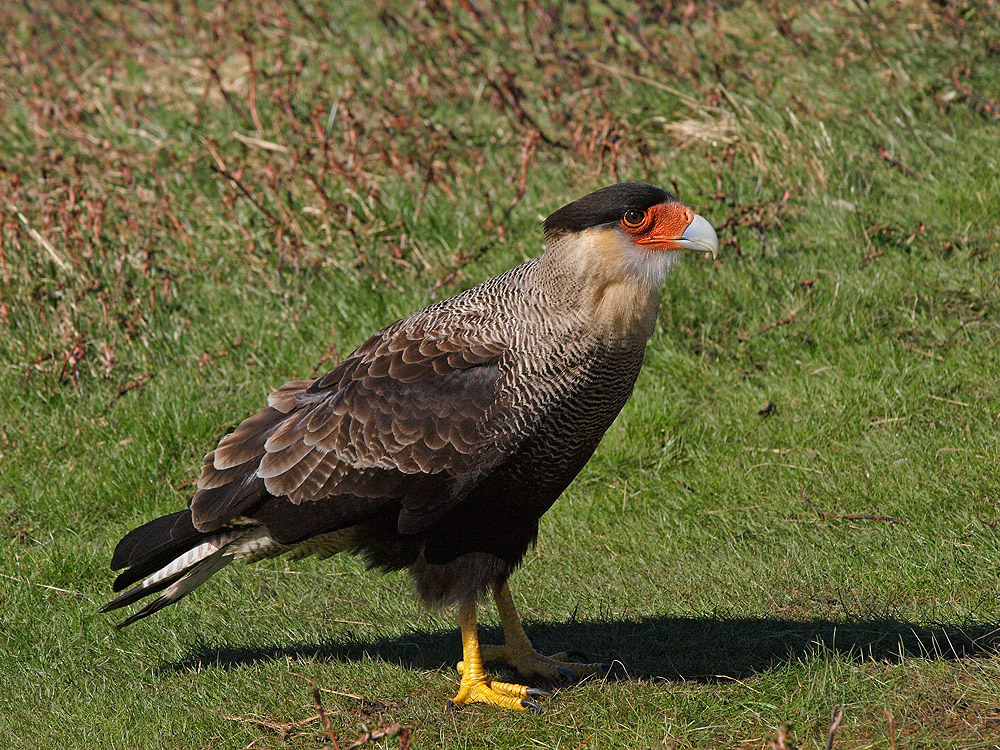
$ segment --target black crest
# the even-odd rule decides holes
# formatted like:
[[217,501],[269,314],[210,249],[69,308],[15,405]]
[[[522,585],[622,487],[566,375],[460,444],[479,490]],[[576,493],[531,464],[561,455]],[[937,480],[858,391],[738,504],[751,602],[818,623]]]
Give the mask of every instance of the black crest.
[[677,200],[674,196],[661,188],[643,183],[630,182],[612,185],[593,192],[555,211],[544,222],[545,236],[550,239],[569,232],[574,232],[619,221],[627,210],[633,209],[643,211],[654,205]]

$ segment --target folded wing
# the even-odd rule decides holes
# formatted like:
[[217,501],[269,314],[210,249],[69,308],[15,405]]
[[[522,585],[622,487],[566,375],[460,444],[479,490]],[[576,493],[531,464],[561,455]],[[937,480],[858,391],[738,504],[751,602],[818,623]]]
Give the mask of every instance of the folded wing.
[[[324,500],[322,514],[340,516],[345,525],[374,506],[372,501],[397,500],[403,505],[399,530],[411,533],[420,530],[462,497],[484,473],[501,462],[512,447],[508,403],[503,396],[501,364],[507,345],[476,330],[473,320],[442,325],[410,317],[380,332],[332,371],[317,380],[292,381],[270,395],[267,408],[245,420],[206,456],[197,492],[190,504],[193,525],[201,531],[211,531],[255,518],[258,509],[274,523],[279,515],[298,527],[319,509],[304,506]],[[280,515],[265,506],[271,498],[282,498]],[[282,538],[301,537],[304,528],[289,536],[276,529],[268,529]],[[336,526],[338,521],[326,519],[317,532]]]

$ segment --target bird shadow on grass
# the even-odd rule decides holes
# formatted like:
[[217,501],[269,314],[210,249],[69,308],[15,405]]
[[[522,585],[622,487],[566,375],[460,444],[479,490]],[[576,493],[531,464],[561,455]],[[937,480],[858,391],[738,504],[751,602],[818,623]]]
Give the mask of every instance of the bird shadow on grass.
[[[658,679],[705,682],[745,677],[826,652],[859,661],[954,660],[995,656],[1000,648],[1000,623],[916,624],[890,618],[797,621],[793,620],[741,618],[684,618],[659,616],[633,620],[604,620],[527,623],[526,629],[536,649],[545,654],[576,648],[603,661],[618,661],[626,667],[617,673],[624,679]],[[453,666],[460,656],[457,629],[414,632],[371,640],[343,638],[317,642],[245,646],[196,643],[182,660],[161,664],[162,669],[182,671],[213,666],[226,669],[277,659],[349,661],[371,658],[415,668],[430,669]],[[482,643],[502,643],[502,633],[498,628],[482,627]]]

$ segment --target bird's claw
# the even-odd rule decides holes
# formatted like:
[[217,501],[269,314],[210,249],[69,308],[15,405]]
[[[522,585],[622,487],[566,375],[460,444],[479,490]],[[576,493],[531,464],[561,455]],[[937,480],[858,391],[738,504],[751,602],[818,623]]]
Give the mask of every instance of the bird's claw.
[[564,651],[549,657],[530,650],[515,650],[507,644],[502,646],[491,645],[482,647],[483,661],[501,661],[523,676],[534,676],[556,683],[574,684],[587,677],[596,676],[608,676],[612,668],[611,664],[593,661],[586,653],[579,651]]
[[462,677],[457,695],[446,703],[449,709],[456,709],[472,703],[480,703],[518,710],[529,710],[540,714],[542,708],[528,699],[529,696],[548,695],[547,691],[515,684],[491,680],[483,675],[480,679],[469,678],[466,674],[463,662],[459,662],[459,671]]
[[522,709],[529,711],[533,713],[539,714],[543,713],[542,708],[537,704],[533,702],[526,700],[522,700],[521,705]]
[[[552,657],[545,656],[533,650],[528,643],[514,647],[509,643],[502,645],[479,645],[481,662],[502,662],[526,677],[536,677],[554,684],[573,684],[591,676],[604,677],[610,674],[611,664],[592,661],[588,655],[579,651],[567,651]],[[486,677],[478,666],[471,674],[464,660],[457,663],[457,669],[462,678],[458,693],[448,704],[450,708],[459,708],[470,703],[484,703],[516,710],[541,711],[541,707],[529,699],[552,695],[550,690],[496,681]]]
[[597,662],[593,656],[579,650],[568,650],[548,657],[559,662],[567,663],[574,667],[581,664],[593,670],[586,673],[586,676],[596,675],[612,681],[623,679],[628,675],[625,666],[621,661],[615,660],[611,662]]
[[560,666],[561,667],[557,667],[557,671],[563,679],[565,681],[570,684],[576,683],[579,679],[575,672],[569,668]]

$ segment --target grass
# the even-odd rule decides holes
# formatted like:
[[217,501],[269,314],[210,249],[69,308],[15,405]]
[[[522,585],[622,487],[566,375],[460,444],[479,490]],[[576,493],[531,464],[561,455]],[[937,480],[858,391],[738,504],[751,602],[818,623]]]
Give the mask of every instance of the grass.
[[[0,86],[0,597],[0,733],[4,747],[320,748],[327,740],[312,702],[315,682],[341,742],[392,721],[409,728],[413,747],[827,747],[831,711],[843,707],[835,748],[1000,747],[1000,439],[1000,171],[995,143],[1000,112],[1000,16],[993,2],[605,4],[384,3],[74,3],[55,0],[0,8],[5,48]],[[636,394],[580,477],[542,522],[541,540],[512,584],[531,636],[543,652],[573,647],[623,659],[628,678],[558,691],[540,716],[442,708],[454,688],[458,640],[450,613],[426,613],[407,594],[406,577],[368,574],[355,559],[231,567],[183,603],[119,634],[94,610],[110,596],[109,555],[123,532],[187,501],[203,454],[281,382],[323,371],[384,323],[493,275],[540,251],[539,219],[567,201],[620,178],[670,186],[717,226],[725,247],[717,263],[691,259],[670,276]]]

